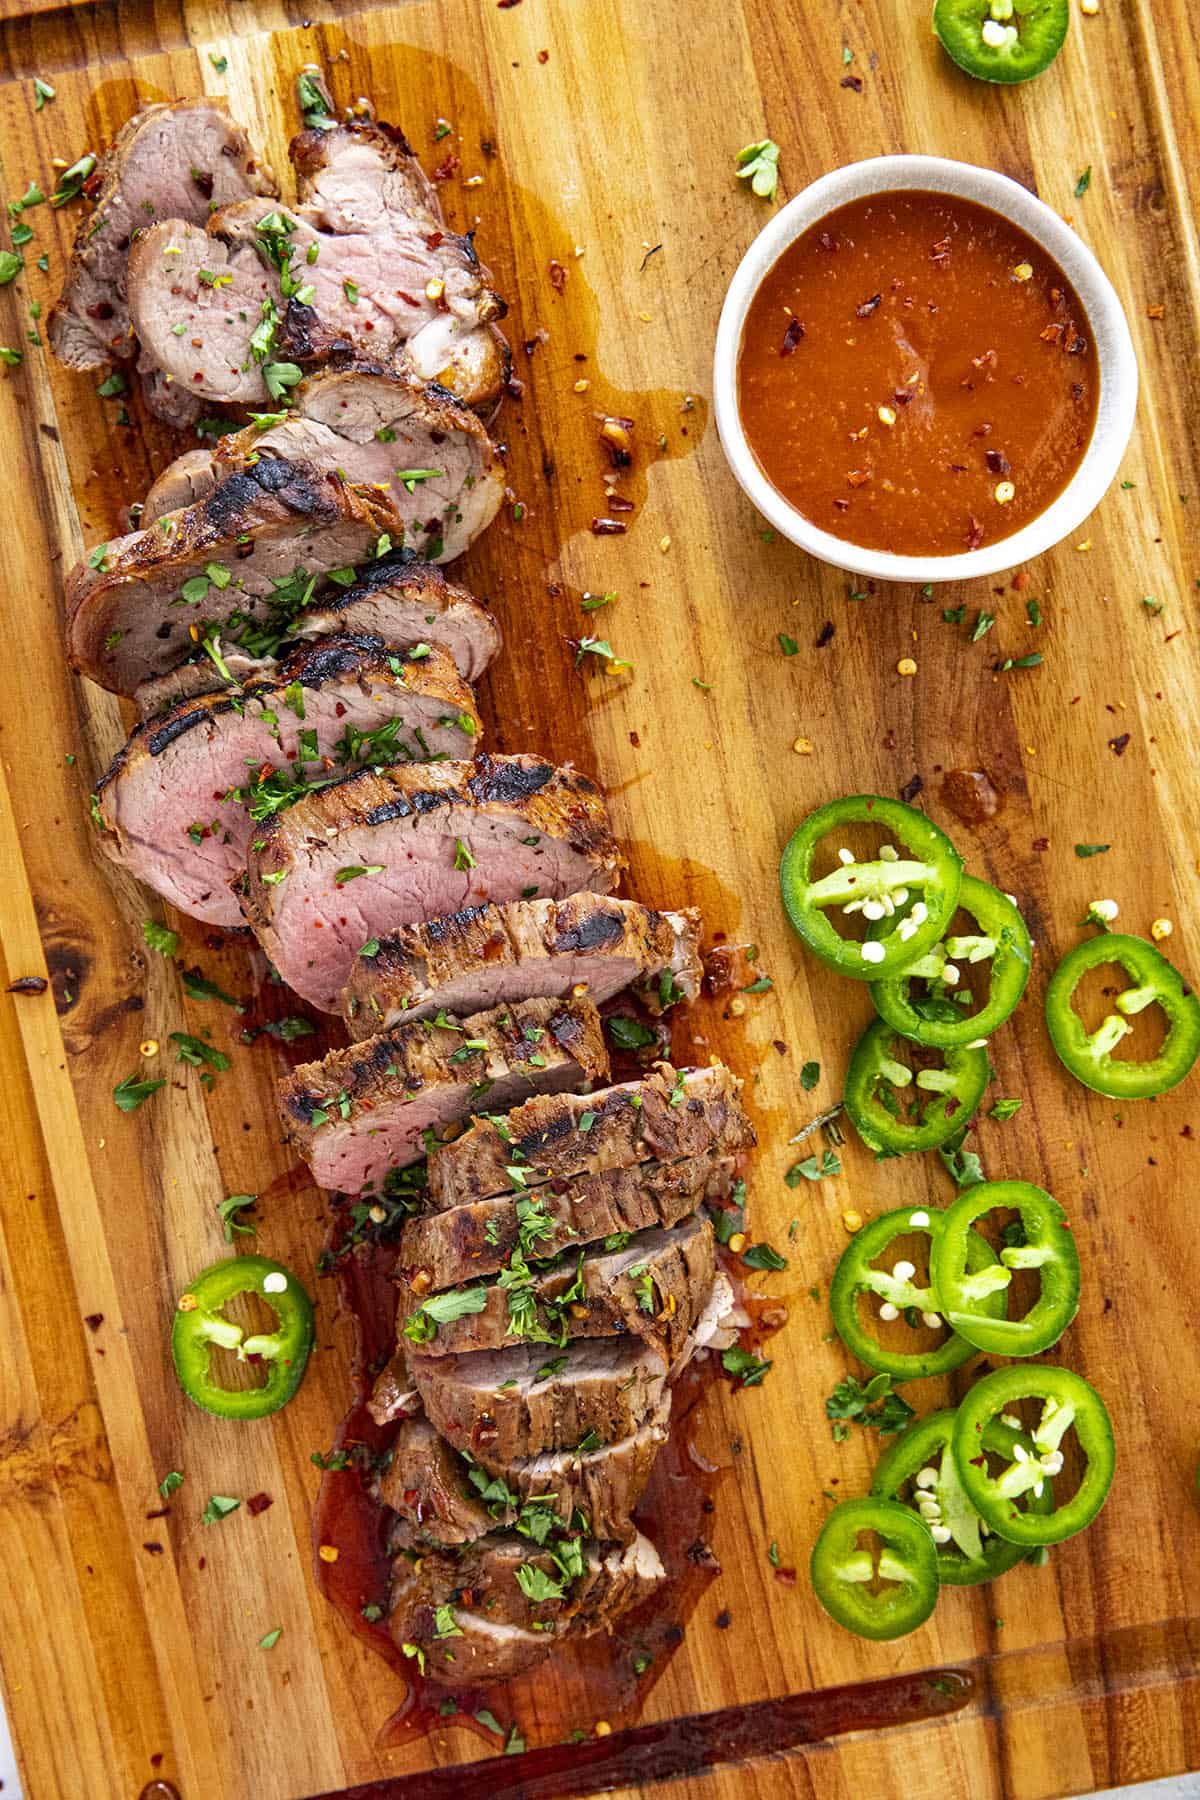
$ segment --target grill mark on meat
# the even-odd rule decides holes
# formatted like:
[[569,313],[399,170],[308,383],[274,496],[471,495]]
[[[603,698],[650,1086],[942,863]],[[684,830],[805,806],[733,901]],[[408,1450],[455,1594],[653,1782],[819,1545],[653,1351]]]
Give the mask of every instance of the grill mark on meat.
[[[487,756],[480,758],[478,773],[471,778],[468,785],[473,798],[481,803],[495,802],[512,803],[526,799],[539,791],[554,777],[556,771],[550,763],[517,765],[510,761],[495,762]],[[575,782],[583,792],[596,793],[595,787],[583,777],[575,776]]]

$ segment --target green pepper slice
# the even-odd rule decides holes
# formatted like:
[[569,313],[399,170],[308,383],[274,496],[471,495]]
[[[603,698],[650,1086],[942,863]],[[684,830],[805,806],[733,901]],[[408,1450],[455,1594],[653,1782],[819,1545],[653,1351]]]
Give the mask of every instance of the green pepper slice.
[[[189,1398],[207,1411],[223,1418],[252,1419],[267,1416],[287,1404],[301,1383],[314,1336],[314,1318],[311,1300],[294,1275],[280,1264],[260,1255],[229,1258],[208,1268],[192,1281],[178,1300],[172,1330],[172,1353],[178,1381]],[[244,1390],[226,1389],[212,1376],[209,1351],[214,1345],[235,1353],[239,1361],[261,1360],[267,1364],[268,1378],[264,1385]],[[223,1307],[237,1294],[256,1293],[276,1315],[279,1329],[272,1333],[246,1334],[241,1326],[224,1316]]]
[[[971,916],[980,928],[976,934],[948,935],[893,979],[873,983],[870,991],[878,1013],[901,1035],[926,1046],[948,1048],[978,1044],[1005,1022],[1019,1003],[1029,978],[1032,951],[1029,933],[1016,906],[1001,891],[975,878],[963,876],[957,906]],[[990,984],[986,1001],[977,1012],[967,1013],[949,998],[959,983],[961,963],[973,964],[990,960]],[[924,998],[910,998],[910,983],[917,977],[928,983]]]
[[[888,979],[934,946],[946,930],[957,906],[963,861],[949,838],[922,813],[898,801],[863,794],[834,801],[810,814],[795,831],[782,856],[780,879],[784,906],[796,931],[815,955],[844,975],[863,980]],[[831,832],[852,823],[875,824],[894,836],[907,854],[902,856],[894,844],[884,844],[876,860],[859,864],[847,849],[839,852],[840,866],[816,882],[811,877],[816,847]],[[882,926],[882,932],[863,942],[841,937],[824,914],[833,906]]]
[[[918,1512],[930,1530],[936,1547],[939,1579],[945,1585],[975,1585],[995,1579],[1025,1558],[1025,1549],[992,1533],[967,1496],[950,1446],[957,1408],[946,1408],[909,1425],[876,1465],[871,1494],[907,1505]],[[984,1446],[1012,1460],[1014,1446],[1019,1442],[1028,1454],[1034,1453],[1031,1438],[996,1418],[985,1430]],[[1039,1498],[1029,1493],[1030,1509],[1044,1514],[1054,1507],[1050,1481],[1046,1480]],[[901,1499],[901,1490],[911,1482],[910,1499]]]
[[[997,1370],[978,1381],[958,1407],[951,1445],[968,1498],[995,1533],[1024,1548],[1064,1541],[1086,1527],[1099,1513],[1110,1488],[1116,1464],[1111,1420],[1101,1398],[1087,1382],[1073,1372],[1051,1366],[1025,1365]],[[1043,1400],[1040,1421],[1032,1430],[1033,1455],[1016,1445],[1007,1467],[997,1477],[990,1474],[985,1453],[987,1428],[998,1415],[1028,1398]],[[1049,1514],[1039,1515],[1019,1509],[1016,1501],[1031,1490],[1036,1499],[1062,1467],[1061,1441],[1072,1424],[1087,1460],[1081,1483],[1072,1497]]]
[[1001,84],[1019,83],[1037,76],[1056,58],[1065,40],[1069,23],[1068,0],[935,0],[932,26],[944,49],[960,68],[975,78]]
[[[882,1498],[860,1498],[840,1502],[826,1520],[810,1557],[810,1576],[816,1596],[835,1622],[863,1637],[877,1641],[890,1640],[911,1632],[931,1616],[939,1593],[937,1555],[928,1527],[907,1507]],[[877,1554],[859,1545],[859,1535],[872,1531],[882,1541]]]
[[[942,1051],[943,1067],[914,1070],[892,1053],[897,1034],[891,1024],[881,1019],[870,1024],[853,1051],[844,1087],[844,1108],[864,1142],[879,1158],[932,1149],[944,1144],[967,1125],[982,1097],[991,1073],[986,1050],[970,1044]],[[914,1098],[904,1101],[896,1095],[912,1088]]]
[[[964,1191],[944,1214],[944,1228],[936,1240],[931,1257],[931,1284],[950,1326],[979,1350],[1012,1357],[1036,1355],[1055,1344],[1075,1317],[1079,1304],[1080,1268],[1077,1248],[1062,1207],[1045,1191],[1021,1180],[980,1183]],[[999,1251],[999,1263],[973,1273],[967,1269],[968,1255],[977,1221],[995,1210],[1016,1210],[1024,1242],[1008,1244]],[[1020,1319],[997,1318],[980,1312],[980,1301],[1009,1287],[1015,1269],[1037,1269],[1041,1290],[1033,1307]]]
[[[1133,936],[1106,932],[1073,948],[1058,965],[1046,989],[1045,1008],[1048,1030],[1057,1055],[1070,1073],[1091,1089],[1112,1098],[1129,1099],[1156,1096],[1174,1087],[1189,1074],[1200,1052],[1200,1002],[1178,972],[1150,942]],[[1096,1031],[1088,1034],[1071,1001],[1075,990],[1088,970],[1110,963],[1119,965],[1136,984],[1115,997],[1115,1012],[1108,1015]],[[1166,1016],[1169,1029],[1157,1056],[1143,1061],[1118,1058],[1112,1052],[1132,1028],[1127,1020],[1157,1001]]]
[[[960,1366],[976,1353],[973,1345],[956,1333],[928,1352],[889,1351],[868,1333],[859,1315],[858,1298],[863,1292],[879,1296],[881,1317],[889,1321],[901,1315],[918,1314],[931,1329],[943,1323],[940,1304],[932,1287],[915,1286],[916,1267],[905,1259],[897,1262],[890,1271],[871,1266],[896,1238],[919,1231],[931,1238],[931,1263],[944,1228],[945,1214],[927,1209],[906,1207],[878,1216],[857,1233],[841,1257],[831,1283],[830,1304],[834,1326],[848,1348],[863,1364],[903,1381],[944,1374]],[[967,1239],[967,1258],[972,1272],[998,1266],[993,1250],[979,1234],[972,1232]],[[980,1303],[988,1313],[1000,1317],[1007,1306],[1007,1296],[1001,1287]]]

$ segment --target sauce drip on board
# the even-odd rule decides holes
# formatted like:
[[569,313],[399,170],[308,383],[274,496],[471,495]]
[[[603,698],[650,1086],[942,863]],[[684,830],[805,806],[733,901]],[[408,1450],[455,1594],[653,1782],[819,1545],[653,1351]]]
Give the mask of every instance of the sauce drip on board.
[[951,195],[901,191],[860,198],[821,219],[784,251],[758,288],[747,315],[739,361],[739,408],[748,441],[766,477],[804,516],[836,537],[867,548],[907,555],[955,555],[1007,537],[1045,511],[1075,474],[1092,436],[1099,386],[1095,352],[1083,306],[1058,266],[1033,239],[990,210]]

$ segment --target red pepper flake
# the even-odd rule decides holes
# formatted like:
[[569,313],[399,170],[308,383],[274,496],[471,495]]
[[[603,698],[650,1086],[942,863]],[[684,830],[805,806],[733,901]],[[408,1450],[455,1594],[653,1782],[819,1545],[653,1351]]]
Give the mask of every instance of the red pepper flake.
[[880,306],[882,297],[880,293],[877,293],[856,306],[855,312],[857,318],[865,318],[871,316]]
[[923,780],[917,772],[910,779],[899,791],[900,798],[907,804],[911,804],[923,790],[925,785]]
[[544,65],[549,62],[550,54],[549,49],[542,49],[537,54],[537,60],[540,65]]
[[1044,852],[1050,848],[1050,841],[1048,837],[1040,837],[1033,840],[1031,847],[1035,852]]
[[839,241],[835,236],[827,231],[819,233],[818,241],[819,247],[826,252],[833,253],[839,249]]
[[842,78],[840,84],[843,89],[848,89],[858,93],[863,92],[864,84],[862,77],[851,74]]
[[84,1322],[92,1332],[96,1332],[104,1321],[104,1315],[101,1311],[84,1316]]
[[983,541],[984,529],[982,524],[974,515],[970,515],[965,541],[967,550],[973,550],[979,547]]
[[989,449],[984,452],[987,469],[994,474],[1001,475],[1009,473],[1011,469],[1011,464],[1003,451],[995,449]]
[[563,264],[555,259],[551,259],[549,263],[549,277],[552,288],[560,294],[564,291],[567,279],[567,269]]
[[445,181],[451,178],[461,167],[461,159],[456,152],[451,152],[433,169],[431,178],[435,181]]
[[46,991],[48,984],[45,978],[35,975],[31,975],[18,978],[7,987],[6,991],[15,994],[40,994]]
[[911,389],[905,389],[893,391],[893,400],[896,405],[902,407],[910,404],[914,396]]
[[142,1548],[152,1554],[164,1555],[164,1547],[161,1542],[153,1541],[143,1543]]
[[794,1567],[782,1567],[774,1570],[774,1578],[782,1586],[788,1589],[795,1588],[797,1580],[797,1575]]
[[1108,746],[1117,757],[1123,755],[1131,740],[1131,733],[1125,733],[1108,740]]
[[505,10],[512,8],[521,3],[521,0],[497,0],[498,9]]
[[797,317],[793,316],[786,327],[780,350],[780,356],[786,356],[792,354],[805,334],[805,327]]
[[626,534],[627,526],[625,522],[609,517],[597,517],[592,520],[590,529],[594,535],[601,536]]
[[273,1505],[273,1498],[264,1492],[260,1492],[248,1498],[246,1502],[246,1510],[252,1517],[256,1517]]
[[1014,575],[1011,585],[1014,591],[1023,591],[1028,583],[1029,576],[1026,571],[1021,571]]
[[822,648],[828,645],[834,637],[836,628],[833,621],[826,621],[822,626],[815,641],[815,647]]

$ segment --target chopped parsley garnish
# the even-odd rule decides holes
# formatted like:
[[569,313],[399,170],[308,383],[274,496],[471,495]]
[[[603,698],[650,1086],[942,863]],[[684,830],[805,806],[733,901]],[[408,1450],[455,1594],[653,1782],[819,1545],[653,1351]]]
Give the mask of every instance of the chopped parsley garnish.
[[1074,847],[1076,856],[1082,859],[1105,853],[1112,848],[1110,844],[1092,843],[1077,843]]
[[778,174],[779,145],[768,138],[748,145],[737,152],[737,179],[749,179],[752,190],[757,196],[766,199],[774,199],[777,190]]
[[747,1267],[757,1270],[779,1271],[788,1268],[788,1261],[769,1244],[764,1241],[750,1246],[742,1253],[742,1261]]
[[257,1204],[257,1196],[243,1193],[229,1196],[217,1203],[217,1211],[222,1221],[225,1241],[229,1243],[233,1242],[235,1234],[256,1235],[256,1226],[252,1223],[242,1223],[238,1217],[239,1213]]
[[165,1499],[180,1488],[185,1480],[182,1472],[177,1470],[171,1470],[164,1477],[158,1486],[159,1495]]
[[653,1046],[657,1043],[655,1033],[635,1018],[624,1015],[612,1015],[606,1021],[606,1029],[611,1040],[617,1048],[634,1051]]
[[174,958],[178,945],[178,933],[151,919],[145,919],[143,923],[143,937],[147,946],[167,958]]
[[732,1346],[722,1352],[722,1367],[736,1378],[746,1387],[760,1385],[773,1364],[738,1346]]
[[139,1080],[131,1075],[113,1088],[113,1098],[119,1110],[126,1113],[136,1110],[148,1098],[166,1084],[165,1080]]
[[218,1522],[241,1507],[241,1499],[215,1494],[209,1498],[201,1518],[201,1524],[208,1525]]
[[825,1150],[818,1161],[816,1154],[800,1161],[787,1170],[784,1177],[786,1184],[792,1188],[797,1187],[802,1180],[815,1181],[839,1175],[843,1169],[840,1160],[832,1150]]
[[875,1429],[882,1435],[896,1434],[906,1429],[914,1416],[914,1410],[893,1388],[892,1376],[879,1373],[864,1385],[852,1375],[846,1377],[835,1386],[825,1402],[826,1415],[834,1424],[835,1441],[844,1441],[848,1434],[848,1421],[867,1429]]
[[227,1055],[202,1039],[191,1034],[182,1032],[171,1032],[168,1037],[177,1047],[177,1061],[198,1067],[204,1065],[218,1072],[227,1071],[231,1065]]
[[800,1073],[800,1085],[806,1091],[812,1091],[819,1082],[821,1073],[821,1064],[814,1060],[809,1060],[803,1066]]

